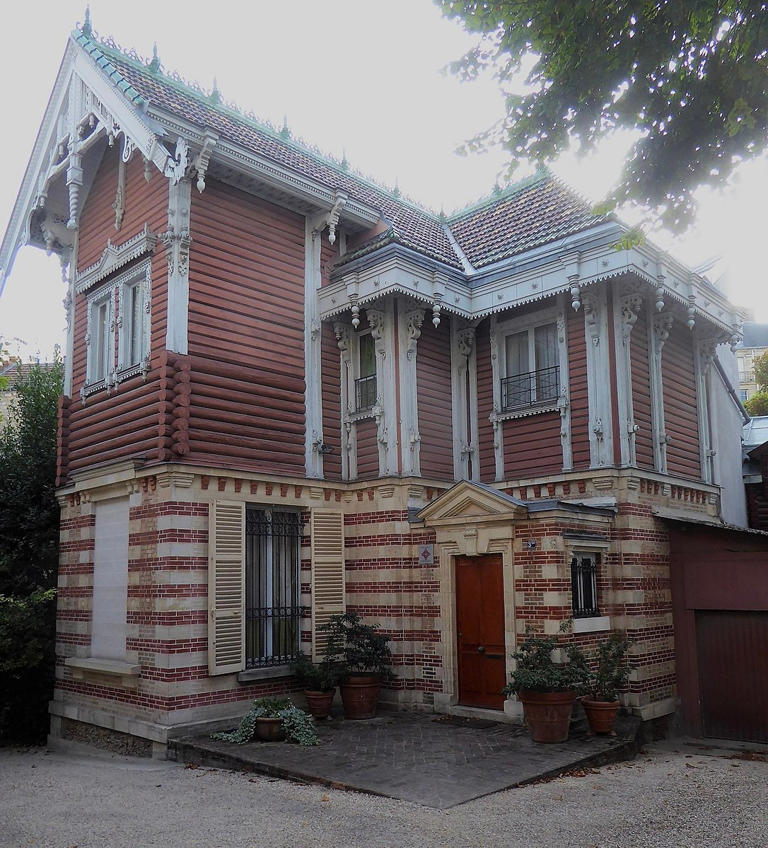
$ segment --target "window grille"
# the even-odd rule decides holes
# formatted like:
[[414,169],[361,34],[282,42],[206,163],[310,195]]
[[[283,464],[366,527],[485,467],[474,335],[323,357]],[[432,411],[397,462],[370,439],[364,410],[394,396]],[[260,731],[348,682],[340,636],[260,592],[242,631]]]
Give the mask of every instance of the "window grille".
[[596,572],[596,554],[574,554],[571,559],[572,600],[573,618],[595,617],[600,615],[597,599]]
[[376,379],[376,374],[369,376],[360,378],[355,380],[356,411],[359,412],[369,410],[375,405],[377,388]]
[[299,513],[275,511],[248,507],[246,513],[246,615],[245,628],[246,668],[280,665],[294,661],[298,652],[300,621],[303,611],[300,601],[300,585],[299,574],[301,521]]
[[559,394],[559,366],[552,366],[539,370],[515,375],[501,379],[501,399],[503,412],[534,406],[549,404],[556,402]]

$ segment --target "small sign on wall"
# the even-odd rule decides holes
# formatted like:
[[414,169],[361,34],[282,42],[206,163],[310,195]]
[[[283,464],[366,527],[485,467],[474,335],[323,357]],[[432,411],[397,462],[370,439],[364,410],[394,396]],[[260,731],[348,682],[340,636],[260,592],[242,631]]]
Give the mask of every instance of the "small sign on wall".
[[422,565],[430,565],[434,564],[434,546],[431,544],[418,545],[418,553],[419,563]]

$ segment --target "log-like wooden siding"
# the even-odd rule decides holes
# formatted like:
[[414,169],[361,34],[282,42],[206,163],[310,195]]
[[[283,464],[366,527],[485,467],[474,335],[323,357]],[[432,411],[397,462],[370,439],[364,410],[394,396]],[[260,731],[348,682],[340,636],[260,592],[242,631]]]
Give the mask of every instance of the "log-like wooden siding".
[[495,474],[494,438],[493,429],[489,417],[493,410],[493,381],[489,334],[489,322],[486,320],[480,324],[476,332],[476,352],[477,372],[479,463],[480,479],[485,482],[495,481]]
[[113,205],[115,201],[118,182],[119,143],[112,148],[107,148],[90,189],[80,217],[77,263],[78,270],[83,270],[96,262],[100,257],[109,239],[114,244],[121,244],[141,231],[146,222],[152,232],[158,233],[166,229],[168,196],[168,180],[153,167],[149,184],[144,177],[144,164],[141,156],[135,153],[126,168],[125,211],[120,230],[115,229],[115,212]]
[[333,329],[329,324],[324,324],[322,332],[322,354],[321,368],[323,413],[322,417],[323,437],[324,443],[333,450],[323,456],[323,471],[325,479],[336,480],[341,479],[341,447],[342,443],[341,422],[341,394],[340,353]]
[[575,311],[569,309],[568,314],[569,391],[571,419],[571,443],[574,469],[585,469],[590,467],[589,418],[589,407],[587,369],[587,358],[584,318],[584,310]]
[[641,310],[631,334],[630,346],[633,417],[635,425],[639,428],[635,437],[636,460],[638,467],[651,470],[654,468],[654,457],[652,423],[652,408],[651,404],[648,335],[648,323],[645,311]]
[[211,179],[202,195],[192,191],[189,284],[189,352],[192,359],[192,405],[190,411],[190,461],[219,461],[245,469],[287,474],[304,472],[304,231],[305,218]]
[[420,464],[422,476],[449,481],[454,480],[451,381],[450,324],[448,318],[444,318],[436,329],[427,316],[422,327],[422,335],[418,341],[416,369],[417,373],[417,387],[405,387],[405,391],[417,391],[420,443]]
[[503,422],[504,476],[507,480],[558,473],[562,471],[562,445],[560,436],[561,424],[560,413],[555,411],[528,416],[523,418],[507,420]]
[[[87,293],[75,295],[72,400],[61,410],[60,425],[58,475],[60,484],[70,474],[95,464],[133,457],[156,459],[158,446],[159,383],[160,357],[165,345],[167,303],[167,269],[162,248],[157,247],[151,261],[151,310],[150,369],[146,380],[137,376],[123,382],[109,392],[102,389],[88,396],[84,407],[78,399],[86,378]],[[142,159],[136,154],[126,168],[125,213],[120,231],[114,229],[115,213],[113,208],[118,178],[118,149],[107,149],[100,164],[81,214],[79,232],[78,269],[89,267],[100,258],[109,240],[116,244],[122,244],[143,230],[146,224],[153,233],[164,229],[167,218],[167,180],[154,170],[149,183],[145,179]],[[97,288],[110,284],[105,279]]]
[[375,419],[371,418],[366,418],[357,422],[357,479],[370,479],[378,477],[379,469],[377,430]]
[[691,331],[682,323],[675,321],[662,351],[662,370],[665,428],[669,440],[667,444],[667,467],[669,473],[700,480],[701,475],[693,340]]

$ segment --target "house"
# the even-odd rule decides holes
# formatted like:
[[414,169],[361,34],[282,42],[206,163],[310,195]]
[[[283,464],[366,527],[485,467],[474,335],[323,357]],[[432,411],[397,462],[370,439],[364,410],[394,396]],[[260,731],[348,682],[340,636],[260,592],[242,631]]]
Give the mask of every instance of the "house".
[[756,381],[754,364],[756,359],[768,352],[768,324],[763,324],[750,321],[744,321],[742,329],[742,338],[735,350],[738,363],[739,384],[738,389],[741,401],[747,401],[761,389]]
[[[320,651],[323,621],[345,607],[381,624],[393,642],[397,678],[385,694],[391,704],[418,709],[520,711],[500,694],[518,637],[529,625],[550,633],[572,616],[577,639],[588,645],[612,627],[626,630],[633,641],[635,667],[625,704],[645,720],[667,720],[678,708],[671,567],[687,540],[746,522],[741,471],[740,412],[715,358],[737,340],[739,316],[715,287],[648,243],[617,251],[625,227],[610,216],[601,216],[545,171],[448,218],[429,212],[270,127],[165,72],[156,56],[150,62],[95,38],[87,21],[70,39],[0,253],[5,275],[20,244],[34,244],[59,254],[69,279],[66,378],[61,404],[58,476],[61,528],[56,691],[51,706],[53,734],[125,733],[161,751],[172,735],[233,720],[255,696],[295,690],[288,663],[297,650]],[[679,561],[680,580],[709,556],[704,544],[698,562]],[[689,727],[701,727],[699,707],[684,714]],[[692,611],[681,592],[681,617]]]

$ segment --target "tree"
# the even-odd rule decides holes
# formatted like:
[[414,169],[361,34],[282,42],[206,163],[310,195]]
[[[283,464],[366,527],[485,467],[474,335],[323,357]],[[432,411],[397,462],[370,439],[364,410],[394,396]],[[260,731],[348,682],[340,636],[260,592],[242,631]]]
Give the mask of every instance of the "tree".
[[[654,211],[660,223],[678,232],[689,225],[695,213],[694,190],[701,185],[722,185],[739,162],[760,155],[768,141],[768,4],[761,0],[586,0],[438,0],[445,15],[461,20],[468,31],[481,35],[479,44],[450,67],[465,79],[475,79],[482,69],[492,68],[506,95],[506,115],[502,121],[466,144],[469,151],[501,142],[512,155],[512,169],[520,158],[541,163],[555,159],[573,143],[580,152],[588,152],[615,129],[633,129],[641,135],[629,152],[619,183],[605,199],[605,209],[631,200]],[[511,90],[522,69],[534,62],[526,81],[531,88],[523,96]]]
[[0,514],[0,693],[0,740],[39,741],[45,736],[47,725],[47,703],[51,695],[54,680],[55,592],[58,552],[58,506],[55,496],[57,421],[57,403],[62,383],[62,363],[57,360],[52,367],[33,366],[14,386],[16,397],[12,413],[0,432],[0,488],[3,504]]
[[754,359],[754,367],[755,381],[760,388],[761,392],[768,392],[768,353],[766,353]]
[[743,404],[748,414],[753,417],[758,416],[763,416],[768,415],[768,392],[764,391],[761,391],[756,393]]

